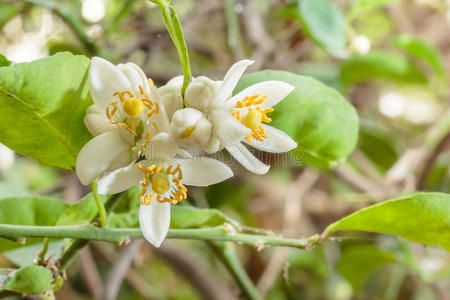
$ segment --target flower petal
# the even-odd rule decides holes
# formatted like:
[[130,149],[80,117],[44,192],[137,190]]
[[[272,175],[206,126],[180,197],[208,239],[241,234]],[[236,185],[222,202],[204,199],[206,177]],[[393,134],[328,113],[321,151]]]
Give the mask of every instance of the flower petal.
[[156,247],[159,247],[165,238],[169,229],[170,223],[170,203],[159,203],[158,201],[154,201],[151,205],[145,205],[141,204],[139,211],[139,221],[141,230],[145,239],[150,243]]
[[[147,124],[151,126],[150,129],[152,135],[156,135],[160,132],[168,132],[169,128],[169,124],[170,124],[167,112],[164,105],[160,104],[159,107],[159,112],[153,116],[151,120],[151,124],[149,123]],[[153,122],[155,122],[157,127],[157,129],[154,125]]]
[[214,102],[217,107],[224,103],[231,95],[240,78],[245,71],[247,67],[255,61],[249,60],[241,60],[233,65],[228,71],[225,76],[223,81],[216,95]]
[[258,141],[254,140],[250,143],[243,141],[253,147],[257,149],[262,151],[274,153],[278,153],[287,152],[297,147],[297,143],[288,135],[282,131],[270,126],[262,124],[264,130],[268,137],[268,138],[262,141]]
[[246,88],[234,96],[226,102],[226,108],[234,108],[237,102],[243,100],[246,96],[259,95],[266,95],[267,97],[263,103],[259,105],[262,108],[269,108],[274,106],[282,100],[296,88],[293,85],[280,81],[271,80],[257,83]]
[[133,162],[133,163],[123,168],[118,169],[102,177],[98,182],[98,193],[106,195],[107,194],[113,194],[121,192],[126,190],[136,185],[138,185],[144,176],[137,166],[137,164]]
[[240,122],[233,117],[232,117],[231,113],[218,109],[216,109],[210,114],[213,125],[213,134],[220,140],[222,144],[226,146],[230,146],[235,145],[244,139],[247,135],[251,133],[251,130],[245,126]]
[[169,120],[171,120],[174,113],[178,110],[183,108],[183,98],[179,89],[172,86],[167,86],[167,85],[158,89],[160,105],[164,105],[165,108],[168,116]]
[[90,140],[81,150],[78,155],[76,163],[76,173],[82,184],[87,185],[107,169],[111,162],[115,160],[117,156],[127,149],[130,149],[130,145],[123,140],[119,131],[110,131],[97,136]]
[[240,164],[253,173],[261,175],[267,173],[270,167],[259,160],[243,145],[240,142],[238,145],[234,146],[225,147],[227,150]]
[[178,154],[180,150],[178,146],[171,136],[165,132],[161,132],[152,138],[152,139],[146,153],[146,159],[157,159],[174,157]]
[[179,159],[174,162],[179,164],[182,170],[183,176],[182,183],[187,185],[196,186],[207,186],[213,184],[218,183],[227,179],[233,176],[232,170],[225,164],[215,159],[204,157],[194,157],[190,159]]
[[[150,94],[150,89],[149,82],[147,77],[141,68],[137,65],[133,63],[127,63],[126,65],[134,69],[136,73],[137,73],[139,77],[139,81],[135,83],[139,88],[139,84],[142,87],[144,92],[148,94]],[[131,82],[132,84],[134,83],[132,82]]]
[[[183,85],[184,76],[183,75],[179,75],[171,79],[167,82],[165,86],[173,87],[181,91],[181,89]],[[192,79],[194,79],[193,77]]]
[[90,64],[89,76],[90,92],[94,102],[98,106],[103,110],[104,110],[110,101],[114,100],[113,93],[120,91],[129,90],[131,87],[129,80],[116,66],[106,60],[99,57],[93,57]]
[[93,104],[87,108],[86,113],[84,119],[84,123],[89,132],[93,135],[96,136],[108,131],[111,131],[117,129],[117,126],[113,125],[108,119],[106,115],[104,110],[100,109],[97,105]]

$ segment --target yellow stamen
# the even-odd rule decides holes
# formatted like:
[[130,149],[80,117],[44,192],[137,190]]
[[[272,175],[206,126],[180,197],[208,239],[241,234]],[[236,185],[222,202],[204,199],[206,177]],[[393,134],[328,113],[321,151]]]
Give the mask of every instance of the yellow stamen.
[[188,127],[182,132],[181,136],[182,138],[186,138],[192,135],[193,131],[195,130],[195,126],[190,126],[192,127]]

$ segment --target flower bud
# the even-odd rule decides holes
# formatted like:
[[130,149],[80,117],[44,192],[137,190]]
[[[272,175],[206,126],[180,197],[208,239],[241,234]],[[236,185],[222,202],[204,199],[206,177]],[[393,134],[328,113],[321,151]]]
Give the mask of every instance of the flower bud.
[[194,108],[204,112],[209,110],[212,106],[214,99],[218,89],[218,85],[212,80],[204,76],[201,76],[196,78],[190,83],[185,92],[185,98],[186,106]]
[[107,119],[105,112],[101,110],[98,106],[92,105],[86,110],[86,114],[84,119],[84,123],[88,130],[92,135],[96,136],[108,131],[114,130],[115,126]]
[[215,153],[223,149],[224,146],[222,144],[217,138],[213,136],[210,139],[207,143],[201,146],[203,151],[207,152],[205,153],[211,154]]
[[158,89],[159,96],[160,102],[165,108],[169,121],[172,120],[172,117],[174,113],[178,110],[183,108],[183,99],[181,94],[180,89],[177,88],[172,86],[167,86],[167,85]]
[[200,146],[208,143],[211,137],[212,131],[212,125],[208,119],[199,111],[195,109],[191,108],[185,108],[175,112],[171,123],[169,126],[169,131],[173,138],[182,146],[188,148],[192,148]]

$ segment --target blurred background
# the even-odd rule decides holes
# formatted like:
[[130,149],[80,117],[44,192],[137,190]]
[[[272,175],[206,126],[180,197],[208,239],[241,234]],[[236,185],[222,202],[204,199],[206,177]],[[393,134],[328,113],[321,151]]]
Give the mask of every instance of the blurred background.
[[[204,75],[220,79],[236,60],[250,58],[256,61],[249,70],[280,69],[313,77],[336,89],[357,108],[360,119],[360,132],[358,146],[346,163],[332,170],[320,170],[312,167],[275,163],[268,175],[254,176],[234,163],[235,178],[205,189],[190,189],[190,201],[200,207],[217,208],[246,225],[257,227],[294,237],[309,236],[322,231],[328,224],[364,206],[419,190],[450,192],[450,119],[447,72],[450,62],[450,0],[333,0],[345,18],[347,42],[342,51],[336,52],[309,38],[298,12],[296,1],[266,0],[173,0],[185,33],[193,76]],[[239,256],[252,280],[266,299],[282,300],[295,299],[413,299],[417,300],[450,299],[450,254],[442,249],[423,246],[385,235],[361,234],[355,238],[329,242],[310,251],[279,248],[256,249],[238,245]],[[0,0],[0,52],[13,62],[27,62],[63,51],[90,56],[101,56],[115,63],[131,61],[138,64],[159,86],[181,72],[176,51],[165,28],[158,8],[145,0]],[[103,292],[111,299],[241,299],[241,292],[222,264],[202,242],[167,240],[158,250],[145,243],[134,242],[124,247],[91,242],[68,271],[68,279],[57,294],[57,299],[99,299]],[[0,193],[2,197],[33,194],[58,196],[73,204],[89,190],[82,186],[74,174],[44,165],[15,154],[5,147],[0,147]],[[39,244],[0,254],[0,268],[13,267],[36,255]],[[49,250],[55,252],[62,245],[53,242]],[[266,161],[283,161],[274,156],[265,156]]]

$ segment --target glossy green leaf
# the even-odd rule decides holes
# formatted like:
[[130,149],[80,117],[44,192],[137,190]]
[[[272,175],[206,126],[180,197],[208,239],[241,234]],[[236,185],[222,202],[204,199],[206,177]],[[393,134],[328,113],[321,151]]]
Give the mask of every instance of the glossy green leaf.
[[297,6],[299,17],[305,31],[317,44],[336,56],[344,56],[346,52],[347,37],[346,36],[346,24],[344,16],[337,6],[335,6],[330,0],[298,0],[298,4]]
[[273,120],[270,125],[282,130],[291,136],[298,144],[297,149],[291,152],[294,160],[299,160],[305,163],[324,168],[331,168],[342,162],[353,150],[357,142],[359,125],[358,116],[353,106],[348,102],[335,90],[310,77],[304,76],[282,71],[274,71],[270,70],[244,75],[238,83],[235,93],[250,85],[267,80],[279,80],[295,85],[295,90],[282,101],[275,106],[275,111],[269,115]]
[[396,45],[410,55],[424,62],[430,66],[437,75],[441,77],[445,77],[445,70],[444,65],[441,54],[438,49],[429,44],[423,41],[412,36],[407,35],[403,35],[396,39]]
[[348,231],[365,231],[396,235],[401,236],[412,241],[428,245],[438,246],[450,251],[450,195],[439,193],[417,193],[417,194],[383,202],[360,210],[328,226],[323,234],[326,237],[337,231],[343,230]]
[[0,67],[7,66],[8,66],[11,64],[11,60],[10,62],[6,57],[1,54],[0,55]]
[[[74,225],[87,224],[91,222],[93,218],[97,215],[98,209],[94,198],[91,192],[77,202],[67,207],[60,215],[55,225]],[[107,197],[103,195],[98,195],[102,203],[106,202]]]
[[87,71],[90,60],[83,56],[75,56],[69,53],[60,53],[54,56],[34,61],[30,63],[22,63],[0,68],[0,117],[2,121],[0,125],[0,141],[17,152],[47,164],[73,170],[79,150],[91,137],[84,125],[83,120],[85,110],[92,102],[88,96]]
[[408,60],[405,57],[379,51],[375,51],[365,55],[356,55],[347,60],[342,63],[340,75],[341,81],[345,84],[353,84],[376,79],[393,80],[400,82],[421,83],[426,83],[427,81],[425,74]]
[[[26,225],[35,225],[50,226],[55,224],[59,216],[67,206],[66,203],[54,198],[44,197],[25,196],[23,197],[12,197],[0,199],[0,223],[3,224]],[[0,252],[22,246],[22,245],[4,239],[0,239]],[[26,244],[33,244],[40,239],[29,239]]]
[[52,274],[50,270],[40,266],[34,265],[29,265],[9,274],[8,279],[5,281],[3,289],[23,294],[27,294],[38,295],[46,291],[51,289],[51,283],[53,279]]

